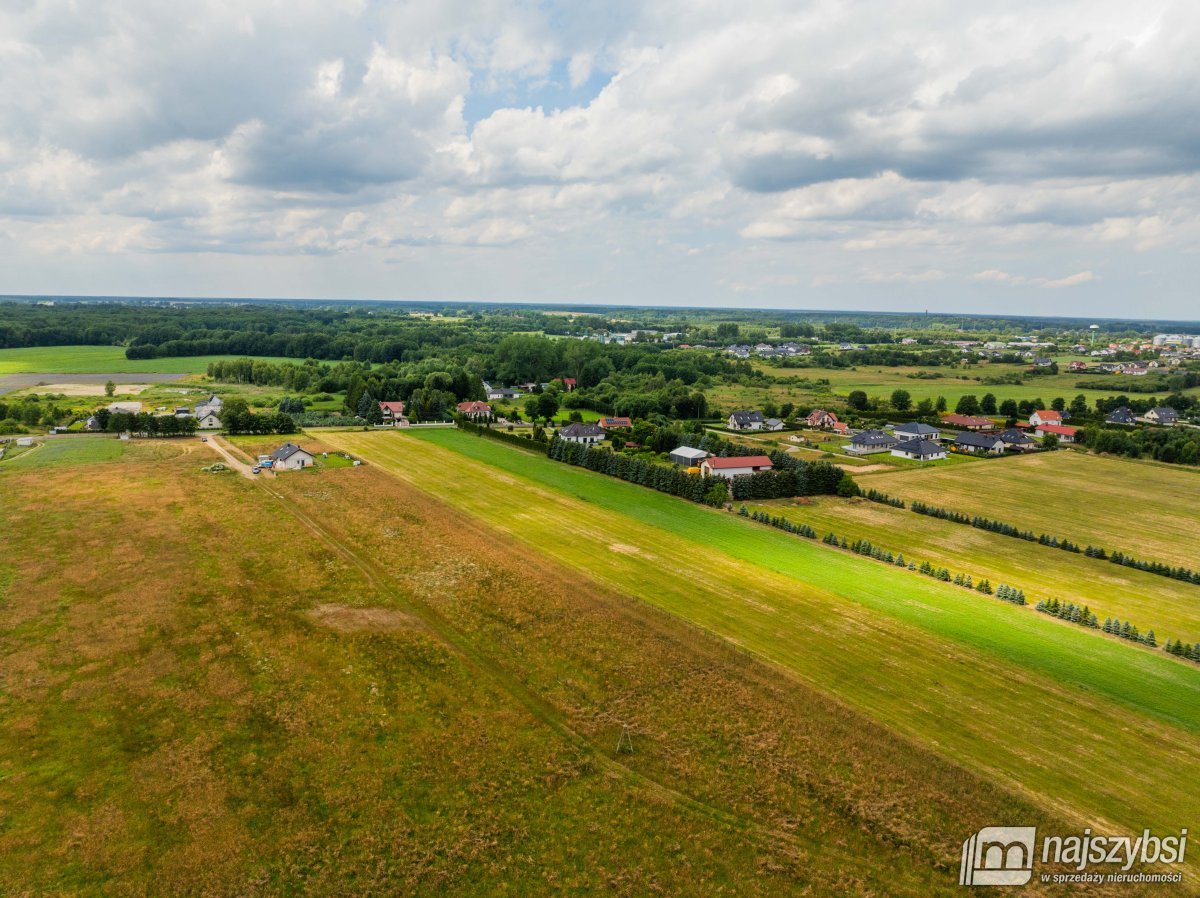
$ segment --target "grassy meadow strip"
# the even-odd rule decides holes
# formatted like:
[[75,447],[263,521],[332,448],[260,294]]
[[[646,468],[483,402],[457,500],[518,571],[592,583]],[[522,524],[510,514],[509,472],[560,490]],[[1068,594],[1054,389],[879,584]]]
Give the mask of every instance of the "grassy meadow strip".
[[1200,721],[1200,676],[1183,665],[1070,628],[1018,608],[841,553],[713,511],[451,431],[425,434],[327,434],[327,439],[599,580],[648,601],[781,665],[950,757],[998,776],[1042,802],[1080,819],[1118,821],[1135,828],[1147,819],[1169,827],[1196,809],[1189,784],[1200,774],[1200,749],[1193,738]]
[[861,485],[911,502],[914,498],[935,505],[946,505],[964,513],[1005,521],[1020,528],[1062,536],[1082,546],[1089,544],[1122,551],[1136,557],[1196,568],[1196,537],[1200,529],[1200,517],[1195,498],[1200,490],[1200,472],[1185,467],[1059,451],[1011,458],[989,459],[970,467],[915,471],[878,471],[862,475]]
[[1014,584],[1024,589],[1032,602],[1052,598],[1088,605],[1100,618],[1115,617],[1135,622],[1142,630],[1153,629],[1161,643],[1169,636],[1194,641],[1200,638],[1200,595],[1194,594],[1195,587],[1125,567],[1044,546],[859,499],[848,500],[832,497],[816,497],[799,502],[747,503],[749,510],[758,510],[812,526],[822,536],[831,531],[852,541],[864,539],[919,562],[926,560],[978,579]]
[[[169,357],[139,360],[126,359],[124,347],[108,346],[83,346],[76,345],[6,349],[0,349],[0,375],[25,373],[64,374],[150,373],[175,374],[196,374],[206,372],[209,362],[241,358],[235,355],[217,355],[182,357]],[[303,360],[277,357],[265,357],[260,360],[276,363],[298,362]]]

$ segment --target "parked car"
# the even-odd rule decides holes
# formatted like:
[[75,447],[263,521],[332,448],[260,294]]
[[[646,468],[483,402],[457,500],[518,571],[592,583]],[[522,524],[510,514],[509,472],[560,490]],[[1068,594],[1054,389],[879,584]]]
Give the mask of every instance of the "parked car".
[[262,470],[260,466],[256,466],[252,468],[252,473],[255,474],[259,474]]

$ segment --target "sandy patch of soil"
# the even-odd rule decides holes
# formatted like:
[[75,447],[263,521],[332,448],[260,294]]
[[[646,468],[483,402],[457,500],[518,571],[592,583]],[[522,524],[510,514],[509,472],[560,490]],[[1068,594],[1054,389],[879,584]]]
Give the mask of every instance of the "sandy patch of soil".
[[413,628],[420,626],[420,622],[416,617],[395,609],[375,607],[354,607],[338,604],[321,604],[308,611],[309,616],[322,625],[345,632],[381,631]]
[[[52,393],[70,396],[104,396],[105,388],[103,384],[73,383],[51,383],[36,387],[38,393]],[[136,395],[147,389],[151,384],[139,384],[117,383],[115,387],[115,393]]]

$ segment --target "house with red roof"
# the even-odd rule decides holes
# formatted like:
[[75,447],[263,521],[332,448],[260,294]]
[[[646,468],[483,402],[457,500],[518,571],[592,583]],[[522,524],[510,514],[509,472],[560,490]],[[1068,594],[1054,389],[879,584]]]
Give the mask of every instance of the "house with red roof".
[[834,413],[821,409],[814,409],[805,419],[807,425],[812,428],[821,429],[834,429],[839,422],[838,416]]
[[1052,434],[1056,436],[1061,443],[1075,443],[1079,431],[1076,427],[1058,424],[1040,424],[1035,427],[1035,432],[1040,436],[1044,436],[1048,434]]
[[632,420],[628,417],[607,417],[599,419],[598,424],[601,428],[607,429],[616,428],[632,428]]
[[990,430],[996,428],[996,422],[992,419],[987,417],[956,414],[950,414],[942,417],[942,424],[971,431]]
[[409,422],[404,414],[405,408],[405,403],[401,401],[380,401],[378,404],[383,419],[382,424],[389,426],[408,426]]
[[1052,410],[1037,410],[1029,417],[1029,423],[1036,428],[1040,425],[1045,424],[1061,425],[1063,420],[1060,412]]
[[474,421],[485,420],[490,420],[493,415],[493,411],[490,405],[481,401],[466,401],[458,403],[456,407],[459,414],[469,418]]
[[728,458],[712,457],[703,459],[700,463],[701,472],[706,475],[728,479],[741,475],[773,470],[773,464],[767,456],[753,456],[729,457]]
[[561,377],[560,381],[567,392],[573,391],[576,388],[577,382],[575,378],[567,377]]

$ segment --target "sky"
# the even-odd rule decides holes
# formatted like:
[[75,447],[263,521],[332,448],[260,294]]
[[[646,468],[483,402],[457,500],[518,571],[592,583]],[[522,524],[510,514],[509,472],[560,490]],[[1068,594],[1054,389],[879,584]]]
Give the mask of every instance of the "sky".
[[1195,318],[1200,310],[1200,3],[1007,1],[988,5],[940,0],[576,2],[299,0],[167,3],[155,0],[0,0],[0,294],[235,296],[950,311],[1120,317]]

